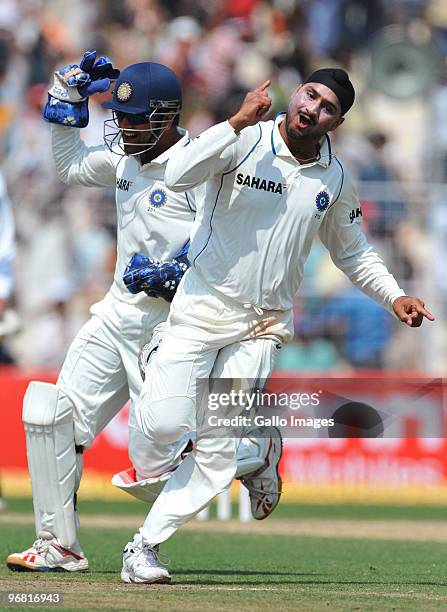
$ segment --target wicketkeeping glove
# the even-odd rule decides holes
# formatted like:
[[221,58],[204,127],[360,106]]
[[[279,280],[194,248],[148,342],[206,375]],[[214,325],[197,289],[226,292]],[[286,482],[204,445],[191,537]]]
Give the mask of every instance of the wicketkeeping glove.
[[157,261],[138,253],[134,254],[126,268],[123,277],[124,284],[131,293],[136,294],[143,291],[150,297],[161,297],[170,302],[173,298],[181,279],[189,266],[187,255],[189,245],[188,243],[176,257],[169,261]]
[[88,123],[89,118],[88,109],[88,97],[95,93],[107,91],[112,81],[118,78],[120,71],[112,67],[111,61],[103,55],[96,61],[96,51],[86,51],[79,65],[71,64],[62,68],[54,74],[54,83],[48,94],[48,101],[44,109],[44,118],[50,122],[73,127],[85,127]]

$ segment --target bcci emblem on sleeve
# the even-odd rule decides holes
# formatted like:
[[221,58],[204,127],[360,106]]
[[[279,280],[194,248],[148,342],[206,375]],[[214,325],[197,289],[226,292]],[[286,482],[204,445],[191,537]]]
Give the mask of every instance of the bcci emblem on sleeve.
[[166,205],[167,199],[167,195],[165,191],[161,189],[155,189],[149,193],[148,199],[149,209],[157,209],[162,207]]
[[326,210],[329,205],[330,201],[329,194],[325,191],[323,191],[318,193],[315,200],[317,209],[322,212]]

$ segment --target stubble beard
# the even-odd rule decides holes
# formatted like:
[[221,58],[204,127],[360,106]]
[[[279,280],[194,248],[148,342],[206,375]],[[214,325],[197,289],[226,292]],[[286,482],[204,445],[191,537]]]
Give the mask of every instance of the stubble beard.
[[292,127],[290,123],[290,115],[289,110],[286,114],[286,120],[285,124],[287,137],[292,143],[297,145],[312,142],[318,142],[324,134],[320,134],[312,130],[316,126],[312,126],[306,130],[307,133],[300,132],[299,130]]
[[289,110],[286,114],[285,123],[285,129],[287,137],[291,143],[296,142],[301,140],[300,135],[296,130],[292,130],[290,126],[290,119]]

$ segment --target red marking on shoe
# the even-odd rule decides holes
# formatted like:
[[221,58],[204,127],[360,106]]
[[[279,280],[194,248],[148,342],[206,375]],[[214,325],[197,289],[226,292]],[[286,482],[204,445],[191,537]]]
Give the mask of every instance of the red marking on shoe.
[[57,544],[53,544],[53,547],[61,553],[63,557],[71,556],[73,557],[77,560],[82,560],[83,558],[84,557],[78,555],[73,552],[66,549]]
[[274,439],[270,438],[269,448],[268,449],[265,462],[265,466],[266,468],[270,466],[270,460],[269,456],[273,445],[273,440]]
[[[260,505],[263,503],[264,498],[265,497],[261,496],[258,501],[257,503],[256,510],[259,510]],[[261,481],[260,486],[261,491],[264,491],[263,484]]]
[[266,500],[263,506],[263,510],[265,514],[268,514],[269,510],[270,511],[272,504],[270,503]]

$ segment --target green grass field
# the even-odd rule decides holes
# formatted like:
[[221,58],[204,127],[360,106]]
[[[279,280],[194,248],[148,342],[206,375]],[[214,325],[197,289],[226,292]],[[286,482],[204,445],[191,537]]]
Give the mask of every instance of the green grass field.
[[[4,567],[0,569],[1,609],[6,609],[5,592],[60,592],[64,597],[63,605],[37,609],[80,610],[196,610],[200,611],[257,610],[438,610],[447,609],[447,539],[439,538],[447,529],[447,508],[398,507],[281,505],[273,516],[262,524],[236,525],[238,533],[232,533],[233,525],[212,523],[218,530],[210,531],[197,522],[189,530],[182,530],[162,547],[162,556],[169,560],[173,578],[172,585],[128,585],[120,582],[121,550],[140,523],[144,512],[142,503],[85,502],[80,506],[84,524],[80,531],[81,542],[90,561],[91,571],[83,575],[14,573]],[[8,510],[0,515],[0,553],[3,559],[11,552],[24,549],[32,543],[34,536],[30,500],[9,500]],[[345,526],[361,524],[375,528],[387,528],[390,539],[375,539],[372,535],[351,537]],[[304,522],[315,529],[315,535],[294,535],[292,527]],[[432,529],[426,541],[414,541],[420,531],[428,526]],[[320,537],[318,525],[332,525],[332,532]],[[274,532],[282,528],[281,536]]]

